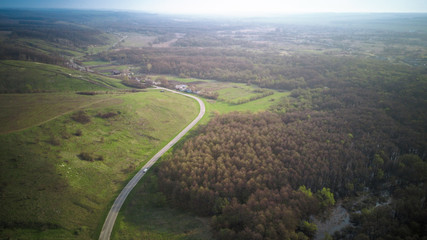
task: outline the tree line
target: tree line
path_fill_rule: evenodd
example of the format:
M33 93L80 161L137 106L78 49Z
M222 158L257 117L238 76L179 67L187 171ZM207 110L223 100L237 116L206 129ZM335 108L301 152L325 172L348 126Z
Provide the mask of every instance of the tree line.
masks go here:
M423 75L423 69L397 64L392 65L386 62L373 59L352 57L336 57L324 55L297 54L290 56L284 56L273 53L260 53L242 49L212 48L144 48L142 49L126 49L108 53L100 53L92 58L107 61L113 61L123 64L133 64L139 67L139 72L143 74L164 74L205 79L213 79L221 81L239 82L255 84L261 87L277 89L290 90L301 88L332 87L349 82L361 87L372 81L382 85L378 86L385 89L397 87L393 84L405 78L418 78Z

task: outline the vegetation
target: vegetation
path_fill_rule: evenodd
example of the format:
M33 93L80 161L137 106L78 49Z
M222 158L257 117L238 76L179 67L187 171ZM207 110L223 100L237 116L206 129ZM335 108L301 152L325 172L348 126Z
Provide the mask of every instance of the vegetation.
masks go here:
M72 70L66 68L53 65L21 61L0 61L0 73L2 77L0 80L0 93L26 93L49 92L82 91L103 91L126 87L121 84L119 80L98 75Z
M399 217L397 213L412 205L410 201L425 202L425 194L411 194L410 200L402 200L401 195L408 191L425 192L424 163L418 156L425 156L427 145L425 139L426 127L424 123L426 96L418 91L426 87L427 81L421 77L416 78L378 79L360 83L364 76L353 75L353 81L334 81L329 88L298 89L291 92L291 97L284 99L271 109L281 115L266 113L256 115L235 113L215 118L194 138L188 141L174 156L159 167L158 189L165 195L171 204L203 216L213 216L212 223L219 239L272 239L313 237L315 226L310 226L309 217L335 203L334 197L352 196L368 187L374 192L388 191L392 196L390 206L375 208L352 217L356 226L341 236L351 239L359 235L374 239L384 235L395 226L402 226L407 232L389 236L421 236L425 234L417 227L404 225L416 220L418 227L425 224L423 218L427 212L424 204L420 204L412 213L405 213L405 217ZM400 167L417 165L418 171L412 174L413 185L407 189L406 175L398 174ZM393 212L392 224L374 229L375 224L383 224ZM418 153L410 158L408 153ZM400 72L404 77L406 72ZM396 84L392 87L390 81Z
M291 108L292 102L287 105L288 112L282 116L269 113L254 115L231 114L215 118L202 130L198 136L190 140L169 160L164 162L159 168L158 190L167 197L171 204L203 216L213 216L212 223L219 239L271 239L312 237L315 227L308 222L310 216L335 203L334 193L338 196L349 196L368 187L378 191L389 191L394 196L408 191L423 192L425 183L424 172L426 168L425 163L417 156L410 158L405 154L397 162L395 156L407 153L416 152L423 156L426 150L425 138L414 130L419 129L426 132L422 125L409 124L404 121L395 120L372 99L379 96L364 89L363 94L356 89L345 89L322 90L322 95L309 94L309 103L306 108ZM389 214L402 211L397 208L410 207L410 201L421 202L425 201L424 194L411 194L410 200L401 200L399 196L387 210L374 209L377 223L382 225L384 221L378 221L379 216L386 219ZM396 216L391 219L396 223L386 226L404 225L412 219L422 226L427 209L422 204L403 218ZM372 228L365 225L373 223L355 217L354 222L361 226L347 234L351 239L358 234L365 234L373 238L383 236L388 230L377 232L365 232ZM396 181L404 181L407 175L398 175L400 167L417 165L417 173L410 174L413 184L410 191L405 183L396 185ZM405 234L422 235L420 228L408 226ZM415 104L412 108L406 107L405 112L416 118L408 112L418 111ZM395 190L389 190L389 184L395 184ZM395 105L396 111L403 111L399 105ZM298 95L296 90L292 96L299 97L304 94ZM393 96L393 101L403 101ZM300 97L296 102L304 102ZM311 190L317 192L313 197ZM387 99L380 104L386 104ZM363 122L359 117L364 116ZM424 117L422 113L418 117Z
M155 83L171 88L184 82L191 91L203 97L208 113L197 131L193 132L148 173L126 202L112 238L191 239L319 239L313 217L325 219L336 203L341 204L351 213L351 225L328 237L338 239L425 239L426 211L427 90L426 59L427 18L425 14L317 15L229 21L205 19L201 21L183 17L182 21L166 16L138 13L67 10L4 10L0 12L0 93L1 111L0 160L0 238L96 238L109 205L117 193L138 167L194 117L197 107L195 101L157 90L135 90Z
M111 201L124 185L131 175L189 122L197 115L197 104L192 100L175 94L161 93L155 90L141 93L132 93L109 96L110 100L97 103L78 111L66 114L44 124L22 131L0 135L1 168L0 179L2 188L1 211L1 238L32 238L36 236L43 238L63 238L90 239L96 238ZM81 115L90 118L90 122L83 124L74 120L74 116ZM36 102L46 107L50 103ZM20 106L9 103L10 107L19 108Z
M137 238L152 239L214 239L209 226L207 218L196 217L192 214L175 209L168 206L165 195L157 191L156 187L157 183L157 176L149 171L134 191L132 191L125 204L120 212L113 232L111 238L114 239L133 239Z

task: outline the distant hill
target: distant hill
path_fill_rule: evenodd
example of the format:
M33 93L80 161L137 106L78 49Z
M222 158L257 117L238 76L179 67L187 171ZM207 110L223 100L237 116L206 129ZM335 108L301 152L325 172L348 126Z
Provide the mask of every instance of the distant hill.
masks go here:
M126 88L119 80L98 75L74 70L58 66L33 62L6 60L4 61L0 61L0 93L21 93L44 92L86 91L95 91L122 88Z

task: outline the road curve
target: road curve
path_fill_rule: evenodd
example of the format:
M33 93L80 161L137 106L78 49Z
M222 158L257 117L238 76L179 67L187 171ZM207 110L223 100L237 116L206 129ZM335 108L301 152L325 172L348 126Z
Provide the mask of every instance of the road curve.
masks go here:
M172 140L155 155L146 163L128 183L121 192L116 199L113 204L109 212L105 221L98 240L109 240L115 221L120 210L125 200L131 191L136 185L145 173L144 174L144 169L149 168L166 152L175 144L192 128L201 120L205 113L205 106L203 102L198 98L194 96L176 91L171 90L164 88L157 87L157 89L168 91L186 96L195 99L199 103L200 107L200 111L197 117L183 130Z

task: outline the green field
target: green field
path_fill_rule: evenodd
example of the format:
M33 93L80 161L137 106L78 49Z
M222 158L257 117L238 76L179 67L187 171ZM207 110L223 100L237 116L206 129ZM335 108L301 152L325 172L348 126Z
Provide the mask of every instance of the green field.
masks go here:
M83 56L84 54L84 50L83 49L73 48L69 48L66 46L62 45L60 46L51 42L39 39L29 38L20 38L16 40L15 44L19 45L23 45L28 47L34 50L46 53L61 53L61 55L76 57Z
M120 88L126 88L119 80L98 75L73 70L66 68L52 65L33 62L19 61L0 61L0 73L2 77L0 80L0 92L14 93L33 92L49 92L82 91L98 91L115 89Z
M122 101L111 94L103 94L92 96L64 93L38 93L36 94L0 94L0 122L2 123L0 126L0 134L11 132L27 128L53 119L73 111L98 103L106 104L109 102L113 103Z
M113 47L115 43L120 40L120 37L114 34L110 34L102 33L103 37L108 39L106 44L104 45L90 45L85 52L86 53L90 54L88 55L96 54L102 52L107 51Z
M67 113L37 127L32 127L22 131L0 135L0 176L2 199L0 213L1 225L0 238L27 239L56 239L60 238L91 239L97 238L110 204L132 174L164 145L190 122L198 114L198 106L194 100L172 93L160 93L157 89L140 93L114 94L99 96L100 100L105 97L105 101L94 102L83 96L77 105L82 106L83 114L90 119L89 123L83 124L73 120L77 111ZM23 98L30 103L32 97L36 108L48 107L50 101L58 102L65 97L61 94L53 94L45 101L38 101L39 94L29 94ZM24 106L20 100L15 107L9 100L9 110L14 119L20 119L18 109ZM77 102L69 101L69 108L74 108ZM33 121L43 122L44 118L37 118ZM58 110L58 116L64 113ZM65 108L68 102L63 102ZM52 115L56 109L51 109ZM108 115L113 117L101 118Z
M115 70L120 71L124 71L129 70L130 66L131 65L109 65L105 66L101 65L98 67L91 68L93 69L93 70L104 73L104 74L111 75L111 72Z
M235 111L244 112L248 111L249 112L258 112L268 110L275 102L281 98L288 96L291 92L282 92L274 91L274 95L267 96L256 100L241 104L236 105L217 100L204 99L208 114L221 114Z
M123 207L118 217L112 234L111 239L153 239L166 240L189 239L204 239L208 240L213 238L209 225L209 219L197 217L189 213L167 207L167 204L163 195L155 190L155 183L156 176L150 171L130 194Z
M244 84L238 84L234 83L229 85L231 85L218 91L219 95L218 99L225 101L233 101L250 97L255 95L257 94L253 92L254 88L258 88L257 87Z
M267 110L281 98L289 96L290 92L286 91L282 92L271 90L262 89L254 85L248 85L240 83L221 82L209 80L202 80L204 83L197 83L195 88L205 91L219 92L219 96L217 100L202 98L206 107L206 114L200 123L204 124L208 122L210 118L216 114L222 114L235 111L244 112L252 112L254 113ZM255 90L272 91L272 95L267 96L240 104L236 104L237 101L243 99L248 99L259 94L254 92Z
M110 62L102 61L86 61L81 63L85 66L92 66L105 65L110 64Z
M171 81L176 81L182 83L186 83L203 82L210 82L213 80L208 80L192 78L184 78L175 76L163 75L149 75L148 77L152 79L152 80L156 80L158 78L163 77L168 80Z
M150 42L151 44L156 38L156 36L151 36L143 34L135 33L127 33L127 35L128 37L120 44L124 47L146 47L150 46Z

